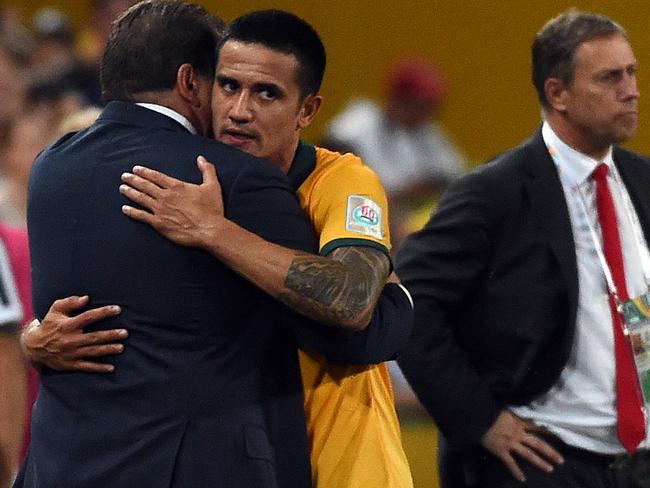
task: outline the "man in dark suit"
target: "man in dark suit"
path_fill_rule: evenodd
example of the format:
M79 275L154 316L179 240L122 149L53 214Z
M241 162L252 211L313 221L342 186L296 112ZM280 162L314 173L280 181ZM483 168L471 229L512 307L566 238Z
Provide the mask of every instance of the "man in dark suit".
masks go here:
M121 174L141 160L182 180L200 181L195 162L198 153L207 156L219 170L226 214L243 227L281 245L309 251L316 248L312 229L284 175L270 164L203 137L210 134L210 107L218 23L200 7L168 0L140 2L122 16L115 25L102 60L101 75L104 98L109 102L98 121L88 129L65 137L43 153L35 163L30 183L28 222L32 257L34 308L41 319L55 298L84 292L92 296L91 306L120 303L120 324L129 328L129 347L115 360L116 372L110 376L55 372L44 368L38 403L34 413L32 445L16 486L87 487L177 486L277 487L272 439L276 426L267 420L268 409L287 407L284 425L287 451L295 454L296 482L282 486L310 486L304 417L290 417L302 409L295 342L286 329L275 323L291 319L273 300L202 251L180 248L146 226L124 217L118 209L126 202L116 189ZM301 331L319 327L301 320ZM95 327L112 328L116 322L109 320Z
M532 138L453 184L426 226L406 241L397 257L397 273L415 297L415 331L400 363L407 378L449 443L442 460L443 486L463 486L467 480L483 487L515 487L525 480L531 487L646 487L649 463L646 418L630 347L613 303L625 301L623 288L631 298L646 293L650 259L646 240L650 237L650 161L615 146L633 135L637 127L636 62L625 31L609 18L571 10L550 21L537 35L532 50L533 77L545 122ZM614 277L616 298L605 277L608 269ZM620 235L616 260L612 235Z

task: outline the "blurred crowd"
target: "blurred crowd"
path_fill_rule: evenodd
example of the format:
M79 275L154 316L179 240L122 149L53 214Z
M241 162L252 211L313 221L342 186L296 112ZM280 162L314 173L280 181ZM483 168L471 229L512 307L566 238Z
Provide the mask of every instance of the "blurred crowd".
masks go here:
M41 8L28 23L21 22L16 12L7 9L0 14L0 168L2 175L0 182L0 220L16 226L24 226L26 189L29 172L34 157L46 146L68 131L82 125L101 103L98 75L98 61L111 22L120 11L134 3L130 0L97 0L93 3L89 24L78 31L64 12L53 8Z

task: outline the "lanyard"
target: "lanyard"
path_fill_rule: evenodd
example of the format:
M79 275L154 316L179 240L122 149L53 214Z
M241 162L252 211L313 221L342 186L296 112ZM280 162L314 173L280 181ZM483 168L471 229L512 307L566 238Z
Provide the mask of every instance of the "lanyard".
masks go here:
M605 257L601 242L589 216L585 196L579 184L570 180L560 166L556 150L552 147L548 147L549 154L551 155L558 171L561 181L571 190L577 192L581 211L589 229L590 235L597 253L599 261L605 277L608 289L612 294L617 304L621 303L616 287L614 283L611 271ZM643 244L644 240L639 230L640 224L629 199L621 190L623 184L614 165L611 169L612 176L616 184L613 190L618 193L619 201L623 201L624 213L632 230L640 261L642 261ZM642 271L647 288L650 289L650 280L647 274L647 270L641 265Z

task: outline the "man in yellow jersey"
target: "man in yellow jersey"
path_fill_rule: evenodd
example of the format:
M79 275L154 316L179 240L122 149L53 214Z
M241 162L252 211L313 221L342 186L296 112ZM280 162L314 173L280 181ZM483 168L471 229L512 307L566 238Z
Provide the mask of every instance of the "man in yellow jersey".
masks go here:
M362 330L367 326L390 270L386 195L376 175L355 156L335 153L299 141L300 131L309 125L320 109L321 99L318 93L325 65L325 51L315 31L301 19L282 11L262 11L238 18L227 30L218 53L218 64L213 99L213 122L216 139L269 160L286 172L320 237L320 256L300 253L269 243L224 218L219 184L213 165L199 158L203 185L188 184L143 167L135 167L133 173L125 175L121 192L150 212L125 206L126 215L147 223L178 244L203 248L273 296L312 319ZM328 364L322 356L301 351L300 356L308 431L311 447L314 486L325 488L384 487L412 487L412 481L402 446L386 364L347 367Z

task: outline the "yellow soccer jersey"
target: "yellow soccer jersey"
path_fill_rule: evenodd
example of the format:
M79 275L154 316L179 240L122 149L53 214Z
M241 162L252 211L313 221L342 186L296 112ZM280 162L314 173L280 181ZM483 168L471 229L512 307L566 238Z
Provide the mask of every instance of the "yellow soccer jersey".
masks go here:
M347 367L331 365L320 355L300 351L300 363L305 399L305 408L310 445L314 486L320 488L411 488L413 484L407 460L402 447L400 429L394 406L394 397L386 364ZM357 157L351 154L344 155L301 143L288 176L296 188L302 207L308 214L320 238L320 253L325 255L340 246L371 246L388 253L390 243L385 192L376 174Z

